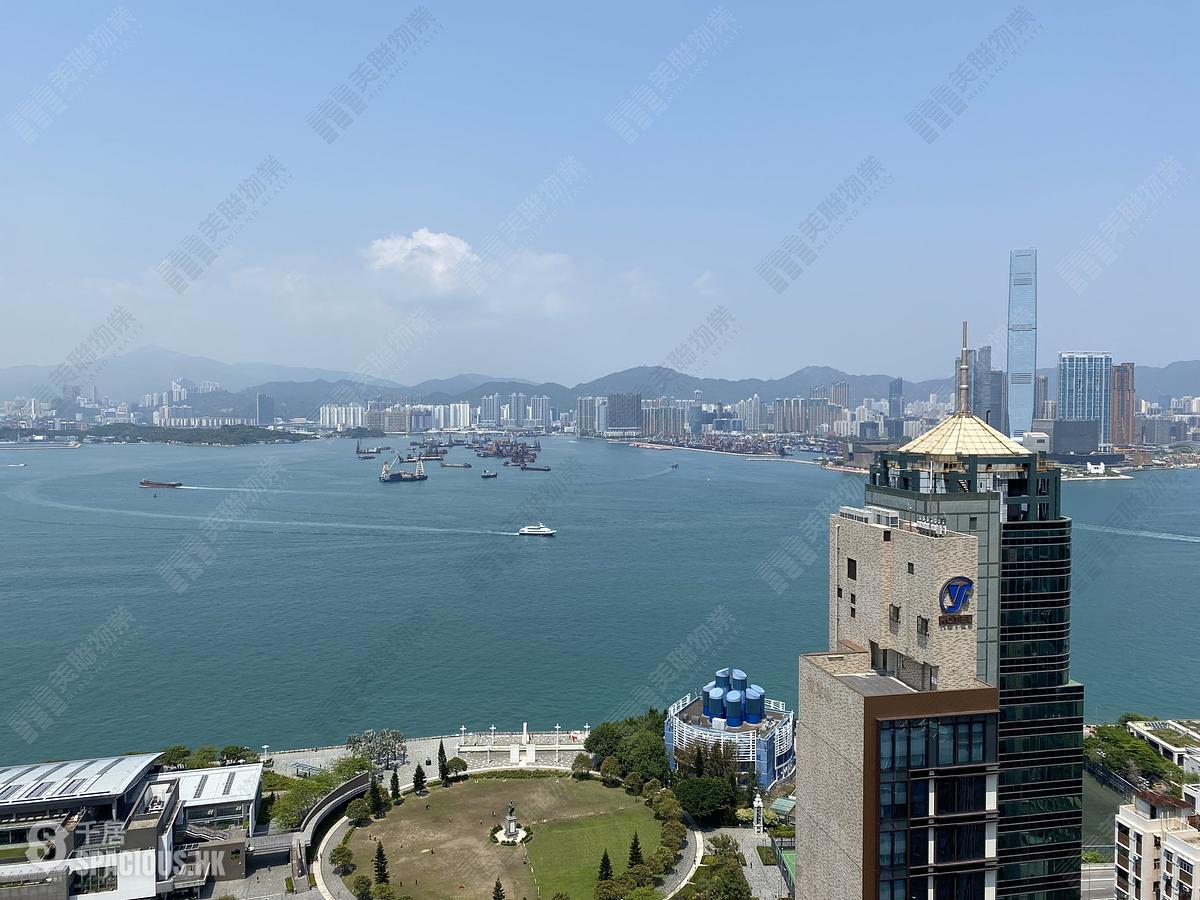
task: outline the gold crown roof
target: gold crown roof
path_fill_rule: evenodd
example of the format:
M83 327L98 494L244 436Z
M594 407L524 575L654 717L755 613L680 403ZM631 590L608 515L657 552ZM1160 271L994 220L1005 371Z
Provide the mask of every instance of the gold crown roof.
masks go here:
M1030 451L974 415L960 413L948 418L929 431L900 448L900 452L941 457L986 456L1033 456Z

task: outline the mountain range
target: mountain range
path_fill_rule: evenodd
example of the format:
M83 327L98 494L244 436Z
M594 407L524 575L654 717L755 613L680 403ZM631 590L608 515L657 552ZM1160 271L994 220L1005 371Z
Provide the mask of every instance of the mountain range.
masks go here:
M402 400L435 404L466 400L478 404L480 395L521 393L550 396L552 405L562 409L572 408L578 396L640 391L646 397L668 394L686 398L699 388L706 400L732 402L757 394L765 403L777 397L808 396L810 388L846 380L853 405L865 398L886 398L893 374L854 375L828 366L807 366L778 379L708 379L661 367L637 366L574 385L466 373L409 385L332 370L261 363L230 364L155 347L143 347L101 362L91 374L99 395L139 402L145 393L167 391L173 379L185 377L195 382L206 380L220 382L222 390L188 398L197 414L253 415L256 394L262 392L274 398L276 415L284 417L314 417L320 404L378 397L388 402ZM1156 401L1160 395L1200 395L1200 360L1173 362L1165 367L1137 366L1136 373L1137 392L1141 397ZM0 369L0 399L28 396L46 384L55 367L19 366ZM932 394L947 399L954 385L950 370L945 378L911 382L905 378L905 398L922 400ZM1050 396L1054 395L1056 370L1044 369L1050 381ZM80 383L86 393L91 382Z

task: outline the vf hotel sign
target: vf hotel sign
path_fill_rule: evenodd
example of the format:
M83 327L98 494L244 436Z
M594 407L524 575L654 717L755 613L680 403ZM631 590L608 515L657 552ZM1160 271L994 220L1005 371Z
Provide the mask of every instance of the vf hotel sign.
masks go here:
M968 627L973 621L973 615L965 612L972 598L974 590L974 581L964 576L957 576L947 581L941 590L939 601L942 613L938 621L939 627L946 627L963 625Z

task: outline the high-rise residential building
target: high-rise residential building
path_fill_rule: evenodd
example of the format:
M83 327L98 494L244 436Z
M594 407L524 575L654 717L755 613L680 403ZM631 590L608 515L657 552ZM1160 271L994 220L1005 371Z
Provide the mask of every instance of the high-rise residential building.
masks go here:
M1099 424L1100 450L1111 448L1112 387L1113 366L1111 354L1100 352L1061 352L1059 356L1058 387L1058 418L1062 420L1096 420Z
M363 427L365 418L365 408L358 402L345 405L331 404L322 405L319 410L319 426L327 428L350 427Z
M811 399L829 399L830 394L828 385L816 385L810 388L809 397Z
M577 433L582 436L592 436L598 434L597 417L597 409L599 398L592 396L579 396L576 403L576 425Z
M273 424L275 416L273 398L266 394L260 392L256 394L256 413L255 420L257 425L262 426L268 426Z
M1007 350L1007 376L1006 389L1008 433L1017 438L1031 427L1034 416L1034 380L1037 362L1037 250L1011 250L1010 260Z
M604 434L614 437L635 437L641 435L642 421L642 398L640 393L615 393L607 396L607 422Z
M829 397L831 402L844 408L848 408L850 403L850 395L848 382L844 380L834 381L830 388Z
M1046 404L1049 398L1048 393L1048 377L1044 374L1035 374L1034 393L1034 419L1053 418L1046 414Z
M967 359L968 407L971 413L998 430L1007 433L1005 392L1007 388L1005 372L992 368L992 347L984 346L977 349L969 349ZM957 384L960 361L957 357L953 365L955 375L952 383Z
M549 428L551 424L551 402L549 397L545 395L530 397L530 407L531 413L530 420L530 424Z
M1136 406L1135 383L1135 365L1131 362L1114 365L1111 378L1112 404L1110 419L1111 423L1111 443L1117 447L1130 447L1134 442L1134 421Z
M524 427L526 424L528 397L523 393L515 392L510 394L508 405L509 412L506 424L519 428Z
M1071 520L1061 515L1061 471L969 412L965 333L956 414L901 448L877 454L865 493L866 504L891 510L910 521L930 521L976 539L978 556L972 594L976 676L999 691L997 833L998 868L996 898L1078 898L1080 894L1083 686L1069 679Z
M1136 793L1130 803L1119 808L1115 817L1114 835L1116 895L1124 900L1172 900L1193 896L1195 869L1200 860L1200 833L1193 823L1197 812L1197 785L1185 785L1182 800L1149 791ZM1187 892L1175 890L1183 887Z
M495 427L501 424L501 399L499 394L481 396L479 424L485 427Z
M998 844L998 695L996 687L981 681L976 672L977 617L972 589L978 566L979 541L972 535L952 531L937 518L915 519L892 510L869 506L862 508L843 507L829 519L829 653L809 653L800 659L800 703L796 740L796 897L801 900L946 898L980 900L996 896Z

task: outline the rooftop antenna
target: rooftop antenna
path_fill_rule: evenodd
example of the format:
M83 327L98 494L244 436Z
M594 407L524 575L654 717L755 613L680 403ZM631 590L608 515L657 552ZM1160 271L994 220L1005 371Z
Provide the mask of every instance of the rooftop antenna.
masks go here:
M962 327L963 337L960 364L959 368L957 414L962 415L968 415L968 398L969 394L968 379L968 354L967 323L965 320Z

